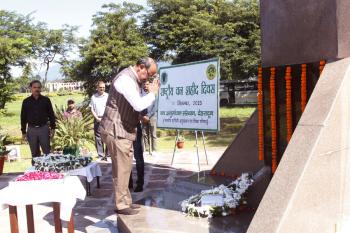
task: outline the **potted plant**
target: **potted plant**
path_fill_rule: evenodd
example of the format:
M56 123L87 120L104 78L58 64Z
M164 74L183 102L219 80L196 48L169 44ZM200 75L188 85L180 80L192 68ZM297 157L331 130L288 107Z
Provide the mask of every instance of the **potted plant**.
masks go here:
M178 149L182 149L184 147L185 137L183 135L179 135L177 139L176 145Z
M6 157L9 152L9 151L6 150L6 141L7 135L0 135L0 175L2 175L4 166L4 164Z
M92 116L85 107L78 108L82 113L82 118L70 118L68 119L64 117L64 107L58 108L56 105L56 126L57 126L53 144L54 149L63 152L63 154L78 155L80 154L80 148L88 142L93 142L93 136L90 131L92 127Z

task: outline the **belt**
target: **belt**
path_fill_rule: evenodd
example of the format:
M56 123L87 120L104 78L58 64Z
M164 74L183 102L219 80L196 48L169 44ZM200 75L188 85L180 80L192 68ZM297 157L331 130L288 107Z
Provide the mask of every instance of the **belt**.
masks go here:
M28 124L29 127L35 128L39 128L43 126L48 125L46 124L35 125L33 124Z

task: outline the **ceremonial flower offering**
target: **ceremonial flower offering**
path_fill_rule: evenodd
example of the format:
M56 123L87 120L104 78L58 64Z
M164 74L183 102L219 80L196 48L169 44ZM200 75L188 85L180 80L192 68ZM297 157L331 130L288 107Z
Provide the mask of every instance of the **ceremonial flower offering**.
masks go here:
M29 172L22 175L15 179L16 183L18 181L25 181L42 180L48 180L61 179L65 176L62 174L61 174L54 172L46 172L36 171L34 172Z
M64 172L70 170L78 169L87 166L92 160L92 158L87 156L61 155L63 154L50 154L46 156L33 158L35 170L41 171L56 172Z
M201 191L201 193L193 196L181 202L182 211L186 213L190 216L201 217L205 217L226 216L232 213L231 209L232 210L236 209L241 203L241 199L244 194L253 183L253 180L250 174L244 172L241 176L226 186L225 185L221 185L212 189L206 190Z

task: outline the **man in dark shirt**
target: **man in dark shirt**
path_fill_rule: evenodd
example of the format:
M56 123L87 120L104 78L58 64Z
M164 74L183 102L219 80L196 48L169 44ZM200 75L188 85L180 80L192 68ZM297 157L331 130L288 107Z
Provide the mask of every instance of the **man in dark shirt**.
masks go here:
M28 141L31 151L32 157L37 157L41 155L40 150L40 146L44 155L50 153L50 137L52 138L54 134L55 126L55 117L51 102L49 98L41 95L41 88L42 86L40 80L35 80L30 83L30 87L32 95L23 100L21 114L21 127L22 135L23 139ZM51 124L49 129L48 122Z

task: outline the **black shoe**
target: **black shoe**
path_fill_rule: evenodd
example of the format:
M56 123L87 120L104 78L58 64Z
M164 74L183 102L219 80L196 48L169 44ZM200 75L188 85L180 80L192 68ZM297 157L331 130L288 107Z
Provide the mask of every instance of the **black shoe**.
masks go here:
M134 190L134 192L142 192L143 191L143 187L139 185L138 184Z
M128 208L120 210L115 209L114 212L118 214L127 215L134 215L139 213L139 211L131 208Z

